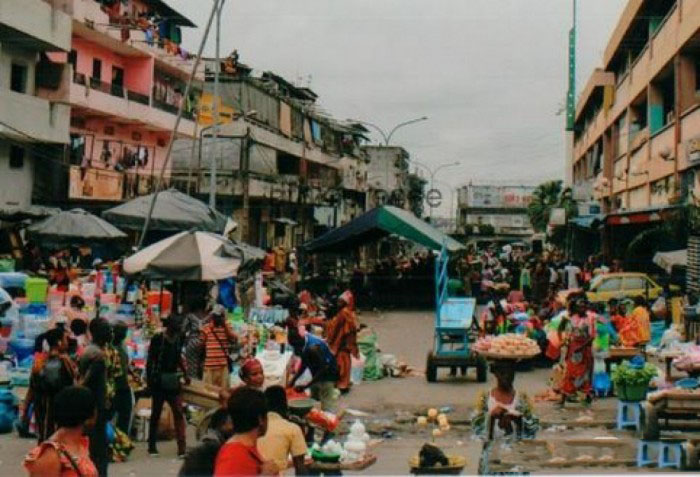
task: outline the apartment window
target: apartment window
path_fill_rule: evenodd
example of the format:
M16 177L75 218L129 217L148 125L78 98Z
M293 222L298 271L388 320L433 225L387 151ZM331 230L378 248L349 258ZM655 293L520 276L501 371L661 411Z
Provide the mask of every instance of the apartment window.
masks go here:
M11 63L11 82L10 86L11 90L23 94L27 93L27 89L28 69L27 65L16 63Z
M13 145L10 146L9 161L9 169L22 169L24 165L24 156L25 152L24 148Z
M102 63L100 59L93 59L92 76L95 80L100 81L101 81Z
M123 89L124 81L124 69L114 66L112 68L111 95L117 96L124 97L124 87Z
M73 73L77 72L77 63L78 55L77 50L72 49L68 55L68 62L73 68Z

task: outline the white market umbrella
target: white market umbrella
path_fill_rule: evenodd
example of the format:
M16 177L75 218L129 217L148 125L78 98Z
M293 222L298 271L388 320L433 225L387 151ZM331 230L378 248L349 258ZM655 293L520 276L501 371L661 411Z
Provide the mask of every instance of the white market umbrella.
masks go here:
M238 270L243 263L250 260L258 260L265 255L263 251L251 246L244 244L239 245L221 236L210 232L189 231L177 234L156 243L127 258L124 262L124 272L130 275L141 274L152 279L192 281L211 281L220 280L236 276Z

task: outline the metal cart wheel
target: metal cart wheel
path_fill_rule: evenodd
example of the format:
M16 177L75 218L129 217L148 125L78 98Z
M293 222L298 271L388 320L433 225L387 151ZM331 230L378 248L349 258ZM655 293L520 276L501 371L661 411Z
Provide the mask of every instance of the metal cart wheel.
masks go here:
M486 361L482 358L478 358L476 366L477 381L480 383L486 383L487 379L488 366Z
M428 382L432 383L436 382L437 378L437 366L434 361L434 356L432 352L428 353L426 367L426 378Z

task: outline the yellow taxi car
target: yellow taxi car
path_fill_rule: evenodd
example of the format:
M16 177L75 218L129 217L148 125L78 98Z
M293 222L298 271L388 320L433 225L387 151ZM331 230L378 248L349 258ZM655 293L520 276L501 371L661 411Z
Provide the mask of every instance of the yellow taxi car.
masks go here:
M654 300L659 297L663 291L662 287L647 275L642 273L611 273L598 276L591 280L587 296L590 302L606 302L613 298L617 299L632 298L639 296L648 297L649 300Z

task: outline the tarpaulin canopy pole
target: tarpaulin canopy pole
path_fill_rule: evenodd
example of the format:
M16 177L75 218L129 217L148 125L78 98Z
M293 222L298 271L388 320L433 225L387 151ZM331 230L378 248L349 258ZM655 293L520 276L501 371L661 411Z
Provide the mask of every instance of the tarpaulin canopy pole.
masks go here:
M160 171L158 179L155 185L153 197L151 201L149 212L146 218L138 245L138 249L142 248L150 223L155 206L158 194L164 178L165 171L169 163L173 147L182 118L185 103L188 102L183 100L179 105L175 123L169 142L164 161ZM214 0L212 8L199 48L195 61L183 95L184 98L189 98L193 83L202 58L203 51L207 41L212 24L220 5L223 0Z

